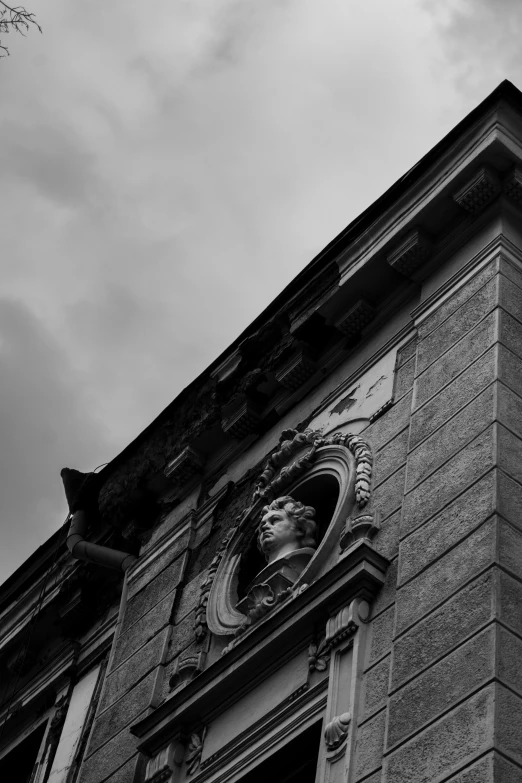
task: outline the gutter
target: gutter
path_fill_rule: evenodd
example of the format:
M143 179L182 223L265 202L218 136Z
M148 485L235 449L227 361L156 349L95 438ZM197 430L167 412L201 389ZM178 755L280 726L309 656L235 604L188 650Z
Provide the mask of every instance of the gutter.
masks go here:
M97 499L100 483L99 474L93 473L84 474L65 467L61 472L62 479L66 496L70 510L70 524L66 540L67 547L74 558L124 572L138 559L135 555L90 542L85 539L89 524L89 520Z

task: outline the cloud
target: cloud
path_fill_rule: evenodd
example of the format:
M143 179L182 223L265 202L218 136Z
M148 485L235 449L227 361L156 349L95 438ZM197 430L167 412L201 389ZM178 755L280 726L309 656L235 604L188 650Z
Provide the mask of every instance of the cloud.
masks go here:
M114 456L241 332L317 252L436 143L494 84L463 96L455 58L444 43L446 35L469 40L448 3L438 15L417 0L370 0L361 4L339 0L269 0L259 3L225 0L154 0L154 12L136 0L72 3L67 0L42 0L35 9L45 33L9 41L11 57L0 63L2 108L0 158L4 184L0 191L1 268L0 291L16 330L8 343L11 366L10 394L2 404L15 407L12 421L20 421L24 394L24 357L35 339L30 425L22 430L33 468L24 477L24 495L10 493L7 537L13 543L16 530L25 532L15 546L21 559L56 525L55 477L64 464L85 469ZM38 519L29 512L39 502Z
M111 444L106 442L101 421L94 420L86 405L81 377L73 372L66 357L42 325L22 303L3 299L0 303L0 376L2 380L2 393L0 397L0 472L2 487L0 495L0 514L2 537L0 552L0 577L7 576L10 570L57 529L64 520L66 509L58 466L66 466L72 459L80 469L89 470L110 457Z

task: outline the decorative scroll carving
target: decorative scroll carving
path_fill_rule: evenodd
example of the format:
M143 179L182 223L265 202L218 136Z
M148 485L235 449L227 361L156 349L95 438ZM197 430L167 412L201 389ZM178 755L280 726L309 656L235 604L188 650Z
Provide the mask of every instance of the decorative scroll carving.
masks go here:
M308 664L310 672L317 671L321 672L326 670L330 659L330 649L326 642L326 638L323 638L319 643L313 642L309 645L308 652Z
M356 476L355 489L356 503L361 509L369 502L372 471L372 457L370 447L360 436L351 434L338 433L325 437L318 431L306 430L301 433L295 430L286 430L281 434L280 448L270 456L254 491L254 499L261 498L269 501L279 494L290 484L306 472L315 462L317 449L327 445L343 445L353 454L356 464ZM289 466L285 464L296 454L308 445L312 446L305 454Z
M209 594L213 584L217 570L226 552L231 539L237 530L238 525L236 520L236 525L225 535L215 555L210 564L207 576L201 586L199 599L195 614L195 623L194 627L196 640L201 641L206 635L208 630L206 618L206 614Z
M180 767L183 760L184 750L182 743L174 741L167 746L149 760L146 767L144 783L166 783L172 781L172 775L176 767Z
M340 747L346 739L351 718L351 714L347 712L335 717L330 723L327 724L324 734L325 743L328 751L334 750Z
M187 763L187 771L189 775L193 774L199 766L203 749L205 734L206 736L206 726L198 733L191 734L187 748L185 759Z
M367 514L347 520L340 538L340 547L343 552L348 549L360 540L364 540L371 543L375 535L380 528L378 517L371 514Z

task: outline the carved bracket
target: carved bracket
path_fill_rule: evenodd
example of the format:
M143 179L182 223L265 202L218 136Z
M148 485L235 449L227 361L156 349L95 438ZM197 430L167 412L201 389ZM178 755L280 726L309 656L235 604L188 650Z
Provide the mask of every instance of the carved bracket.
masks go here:
M340 536L340 548L343 553L359 541L364 540L371 544L374 537L380 528L378 513L374 514L367 514L348 519Z
M330 723L327 724L324 734L325 743L328 751L334 750L340 747L346 739L351 718L351 714L347 712L335 717Z
M169 685L172 690L180 688L192 680L203 671L206 657L205 652L200 652L196 655L187 657L183 659L178 659L176 663L175 668L169 680Z
M349 605L344 607L327 621L325 643L328 649L329 649L357 631L359 622L367 622L370 612L370 608L367 601L358 599L354 599Z
M167 783L173 780L173 773L181 766L184 755L184 748L181 742L177 741L173 741L167 747L163 749L149 760L146 767L144 783Z

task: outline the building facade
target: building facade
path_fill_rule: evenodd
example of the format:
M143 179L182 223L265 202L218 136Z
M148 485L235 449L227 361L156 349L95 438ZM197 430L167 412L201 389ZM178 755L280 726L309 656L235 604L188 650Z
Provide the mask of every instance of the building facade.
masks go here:
M323 250L216 362L172 402L123 452L97 474L62 471L71 517L0 589L0 780L39 783L253 783L266 779L291 783L522 783L522 301L522 93L505 81L397 183Z

